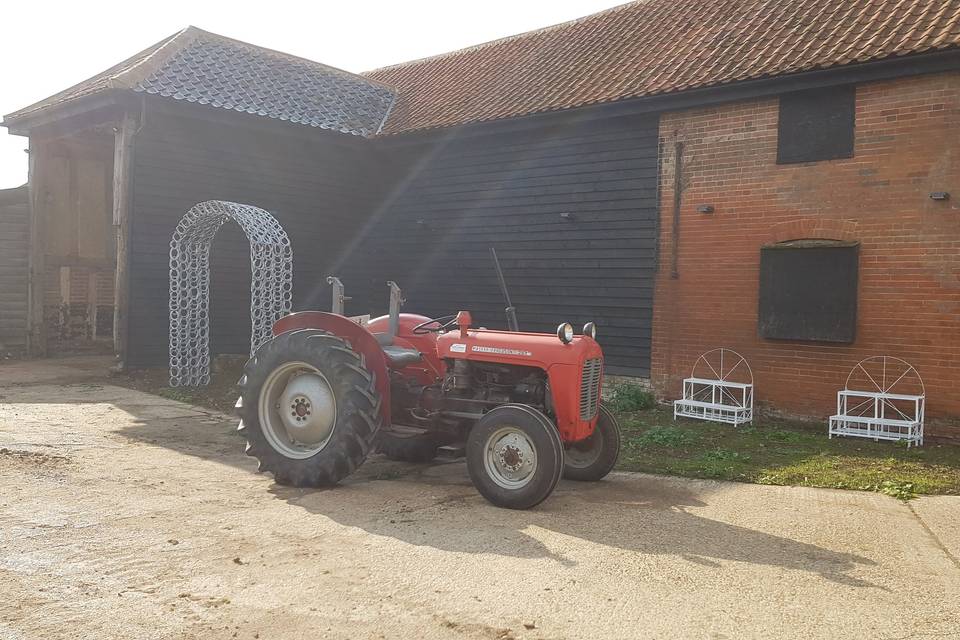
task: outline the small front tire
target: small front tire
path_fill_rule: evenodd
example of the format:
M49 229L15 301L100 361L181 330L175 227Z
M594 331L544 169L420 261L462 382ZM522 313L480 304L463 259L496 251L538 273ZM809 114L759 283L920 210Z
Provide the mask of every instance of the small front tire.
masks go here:
M605 477L613 468L617 461L621 445L621 433L616 419L608 409L601 405L596 426L593 433L586 439L566 445L564 459L564 478L579 481L597 481Z
M511 404L496 407L483 416L471 430L467 441L466 458L468 471L475 488L489 501L496 506L514 509L526 509L536 506L552 493L560 479L563 469L563 449L556 426L538 410L525 405Z

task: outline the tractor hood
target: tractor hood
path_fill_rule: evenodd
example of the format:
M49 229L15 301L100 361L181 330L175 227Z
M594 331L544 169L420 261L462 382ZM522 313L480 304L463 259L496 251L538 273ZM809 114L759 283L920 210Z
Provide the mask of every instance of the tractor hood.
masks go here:
M437 340L437 349L439 357L505 363L536 367L546 370L555 365L578 365L589 358L602 358L602 351L598 343L588 336L575 336L569 344L565 344L554 334L503 331L480 329L470 329L465 332L456 330L440 335Z
M477 329L460 329L440 335L437 340L437 351L440 358L523 366L539 369L546 372L552 394L557 426L564 441L573 442L587 437L592 433L596 420L602 377L602 351L599 344L589 336L574 336L570 343L564 343L554 334L514 332Z

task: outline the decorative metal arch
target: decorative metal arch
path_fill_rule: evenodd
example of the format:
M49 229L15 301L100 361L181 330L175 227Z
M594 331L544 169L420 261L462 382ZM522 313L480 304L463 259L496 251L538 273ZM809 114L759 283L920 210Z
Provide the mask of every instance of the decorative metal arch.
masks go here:
M209 255L212 242L220 227L228 220L236 222L244 232L250 244L251 278L251 354L270 337L273 323L291 310L292 280L292 251L289 239L282 227L269 212L253 206L223 201L212 200L195 204L180 220L170 242L169 346L171 386L201 386L210 382L209 323Z

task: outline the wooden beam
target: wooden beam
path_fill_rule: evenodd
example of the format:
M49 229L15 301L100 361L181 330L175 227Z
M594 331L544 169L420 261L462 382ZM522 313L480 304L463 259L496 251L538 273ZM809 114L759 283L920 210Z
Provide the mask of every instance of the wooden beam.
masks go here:
M70 323L71 315L70 311L71 291L71 268L67 266L61 266L59 270L59 293L60 297L59 316L60 323L59 328L60 340L72 338Z
M119 359L118 368L123 371L126 367L128 336L129 242L130 237L131 195L133 140L138 128L137 118L126 112L115 132L113 179L113 223L116 234L117 245L114 299L114 350Z
M87 294L88 306L87 316L88 328L88 337L91 341L95 341L97 337L98 286L98 273L95 269L88 272Z
M40 165L41 146L31 137L29 143L28 185L29 195L28 299L27 328L27 352L35 356L44 356L47 352L47 340L45 323L43 319L44 273L45 244L44 239L44 215L43 185L39 169Z
M60 285L59 289L60 293L60 301L62 306L66 306L70 304L71 298L71 268L68 266L61 266L59 270Z

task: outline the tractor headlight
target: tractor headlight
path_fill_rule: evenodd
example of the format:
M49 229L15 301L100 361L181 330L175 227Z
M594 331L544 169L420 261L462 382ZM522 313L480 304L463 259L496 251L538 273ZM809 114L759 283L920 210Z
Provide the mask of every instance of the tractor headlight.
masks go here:
M557 329L557 336L563 343L568 344L574 339L574 331L573 327L570 323L566 322L559 325Z
M594 322L587 322L583 327L582 334L591 338L595 340L597 335L596 326Z

